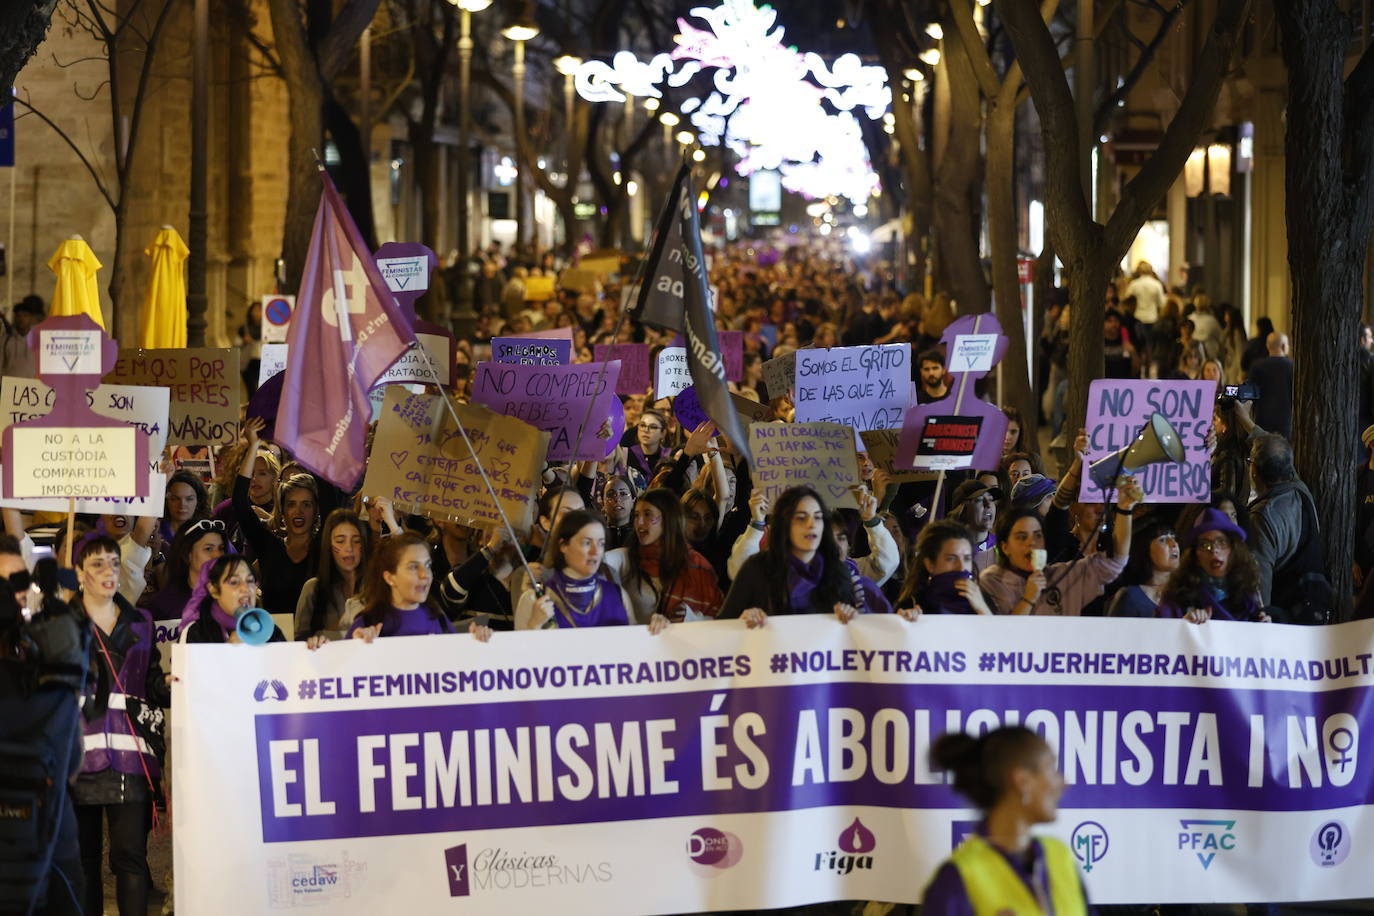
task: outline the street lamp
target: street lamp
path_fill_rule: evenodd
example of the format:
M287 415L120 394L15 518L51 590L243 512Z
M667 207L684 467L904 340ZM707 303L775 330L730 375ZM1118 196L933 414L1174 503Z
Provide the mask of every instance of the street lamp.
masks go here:
M514 128L518 174L514 185L516 201L516 223L515 246L517 250L523 240L525 219L523 195L524 171L519 162L519 144L524 138L524 88L525 66L525 42L535 37L540 33L530 8L527 3L514 20L502 31L502 35L514 43L513 81L514 85Z
M660 114L659 119L663 129L663 141L666 149L671 149L672 135L672 128L680 123L680 118L673 112L669 111L665 111Z
M460 10L459 66L460 142L458 156L457 185L458 211L457 244L459 259L458 309L453 318L454 330L459 338L470 337L474 334L478 315L473 308L471 277L469 168L471 156L470 69L473 47L471 32L471 16L488 8L493 0L448 0Z

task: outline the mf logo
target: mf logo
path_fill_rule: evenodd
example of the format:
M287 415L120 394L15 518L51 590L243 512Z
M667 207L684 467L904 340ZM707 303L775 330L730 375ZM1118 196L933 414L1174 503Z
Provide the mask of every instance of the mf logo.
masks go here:
M1182 830L1178 836L1178 850L1187 849L1195 853L1204 869L1208 869L1218 851L1230 851L1235 849L1236 837L1232 831L1236 822L1232 820L1185 820L1180 820Z
M1104 859L1109 847L1108 833L1102 825L1093 821L1081 822L1075 829L1071 838L1071 848L1074 855L1083 866L1085 872L1091 872L1095 864Z
M451 897L468 896L470 892L470 875L469 871L466 844L462 844L446 849L444 853L447 876Z

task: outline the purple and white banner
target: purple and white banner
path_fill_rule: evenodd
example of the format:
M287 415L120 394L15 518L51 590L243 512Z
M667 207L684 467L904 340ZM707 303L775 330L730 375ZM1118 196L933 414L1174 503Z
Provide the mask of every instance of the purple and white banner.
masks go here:
M643 627L496 634L486 646L461 635L333 643L312 654L302 644L174 646L175 905L182 916L323 906L331 913L432 912L458 906L469 912L664 913L781 907L830 900L919 901L926 883L977 817L928 765L928 747L946 729L976 732L1015 721L1040 730L1058 753L1067 784L1057 822L1043 829L1071 845L1095 903L1311 901L1374 896L1374 872L1358 866L1374 834L1374 764L1360 731L1374 707L1373 622L1322 628L1120 619L926 618L912 625L886 614L842 625L830 617L775 618L754 632L735 621L681 624L654 638Z

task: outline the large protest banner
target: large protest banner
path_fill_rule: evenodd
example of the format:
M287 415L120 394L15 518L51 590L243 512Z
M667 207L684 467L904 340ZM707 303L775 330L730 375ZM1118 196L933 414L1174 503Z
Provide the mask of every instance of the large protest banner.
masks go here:
M618 443L625 426L623 407L614 393L620 364L613 361L608 363L590 363L565 366L539 366L485 362L477 364L472 396L473 401L504 415L517 418L551 434L547 457L550 461L603 460ZM595 401L588 412L588 401L594 397Z
M797 422L823 421L846 424L857 430L900 428L910 393L910 343L804 350L796 351L795 402Z
M751 448L756 459L754 486L775 501L783 491L796 486L811 487L822 496L828 508L859 508L851 488L862 484L857 464L853 432L844 425L832 423L800 423L756 422L749 425Z
M337 914L417 912L644 914L782 907L828 900L917 901L934 870L978 818L927 763L930 744L943 732L1021 723L1042 733L1058 756L1067 784L1056 822L1042 829L1071 845L1095 904L1323 900L1374 895L1374 874L1359 851L1374 832L1374 751L1363 731L1374 711L1373 621L1323 627L1084 618L1069 628L1047 619L863 616L847 625L819 615L773 619L755 631L736 621L677 625L655 638L643 627L496 634L488 645L457 636L348 641L311 653L299 644L174 646L176 909L183 916L316 906Z
M1147 503L1172 503L1205 502L1210 499L1211 466L1205 440L1211 426L1217 386L1216 381L1184 381L1097 379L1090 384L1086 422L1089 444L1085 461L1089 464L1128 445L1135 439L1154 412L1162 413L1178 433L1186 453L1186 463L1162 462L1140 468L1133 474L1144 491ZM1080 490L1080 500L1101 503L1105 495L1085 472Z
M120 349L114 369L104 377L105 383L144 386L164 386L170 390L170 401L167 443L172 445L191 444L223 445L237 443L239 436L240 397L241 382L238 349Z
M447 409L437 395L414 394L399 386L389 386L386 394L362 486L363 496L391 498L398 508L471 526L489 528L501 525L500 516L472 455ZM511 525L519 532L527 532L535 519L534 506L549 435L515 418L503 416L478 406L454 404L456 410Z
M77 498L75 512L98 514L126 514L136 516L161 516L165 510L164 499L167 479L160 467L167 436L170 392L164 387L101 385L87 394L87 403L94 412L107 418L124 421L135 427L147 443L146 473L148 482L148 496L127 498L109 497ZM48 415L53 408L55 396L54 390L36 379L4 377L0 382L0 431L12 424ZM0 502L0 506L36 511L68 512L68 500L38 498Z

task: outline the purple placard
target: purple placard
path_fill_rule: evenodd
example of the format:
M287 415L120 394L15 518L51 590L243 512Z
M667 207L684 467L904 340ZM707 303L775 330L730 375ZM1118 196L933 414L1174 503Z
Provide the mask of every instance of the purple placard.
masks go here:
M1252 771L1247 746L1290 749L1295 721L1368 721L1370 691L990 683L982 678L967 684L823 683L735 689L724 695L720 714L735 722L748 713L758 723L748 752L727 742L720 744L713 772L728 773L760 766L775 775L756 788L721 791L702 786L702 709L716 709L723 696L709 691L262 714L253 717L262 836L266 843L777 812L829 806L870 806L886 809L965 809L967 805L920 753L951 723L969 723L993 709L1036 718L1057 745L1070 720L1092 737L1064 753L1063 766L1079 774L1065 788L1061 808L1306 811L1367 805L1372 791L1369 768L1358 768L1354 751L1343 760L1353 765L1344 786L1329 779L1306 785L1297 754L1267 754ZM849 709L864 723L896 710L918 753L899 755L900 778L880 780L875 766L843 781L828 780L812 772L800 781L776 775L791 773L805 742L814 741L816 710ZM591 779L596 723L662 722L661 778L675 789L663 794L631 793L629 785L568 798L560 787ZM549 772L538 787L485 767L485 752L446 742L490 730L509 740L546 729L560 748L569 734L582 748L532 761L522 753L524 771ZM458 749L457 773L485 774L452 786L455 802L423 805L412 801L425 794L417 735L445 735L446 747ZM395 775L387 756L397 753L392 737L410 740L411 776ZM275 755L271 742L319 742L309 764L301 754ZM370 678L331 678L318 681L322 700L326 691L355 691ZM1101 739L1115 762L1099 767L1095 725L1110 715L1111 733ZM444 672L443 692L457 693L478 671ZM312 794L329 807L322 813L301 815ZM509 800L497 804L495 785L509 789ZM1316 767L1322 768L1323 744L1316 744ZM802 731L810 711L811 738Z
M602 460L615 448L624 432L625 422L623 407L614 393L620 367L618 360L602 364L597 362L567 366L539 366L485 362L477 364L471 400L507 416L514 417L550 433L549 461ZM597 399L589 414L587 409L589 397ZM578 431L585 418L587 424L579 440Z
M388 242L379 247L374 255L374 259L385 283L413 328L417 322L415 301L426 293L434 270L438 265L437 257L427 246L417 243Z
M1154 411L1163 414L1178 433L1186 452L1186 463L1161 462L1137 469L1133 474L1144 491L1146 503L1203 503L1210 499L1210 459L1205 442L1212 421L1217 385L1216 381L1181 381L1097 379L1090 384L1086 422L1089 444L1085 462L1089 464L1131 444ZM1105 496L1085 472L1080 490L1080 500L1101 503Z
M644 395L651 384L650 345L641 343L601 345L594 345L594 359L598 362L620 361L621 369L616 388L616 395Z
M924 429L930 417L955 416L981 421L976 448L958 467L994 471L1000 464L1008 421L1006 415L993 404L975 395L974 383L986 375L987 371L951 372L952 382L947 397L935 402L913 405L906 413L901 424L901 434L894 462L894 467L924 470L951 470L952 461L943 460L931 461L931 455L921 456ZM940 340L946 353L954 353L956 338L962 335L999 335L991 355L991 365L1003 359L1009 344L994 313L983 313L959 317L947 327Z
M568 365L571 361L572 340L560 338L533 338L497 337L492 339L492 355L495 362L509 364L540 365Z
M738 382L743 380L743 353L744 331L717 331L718 340L725 369L727 381ZM670 345L674 347L686 347L683 336L677 334Z
M900 426L908 403L910 376L910 343L833 348L807 348L796 351L795 388L796 422L830 422L848 425L857 430L889 429Z
M680 392L673 400L672 406L674 413L685 432L689 433L695 430L703 423L710 419L698 398L694 386L690 386Z

